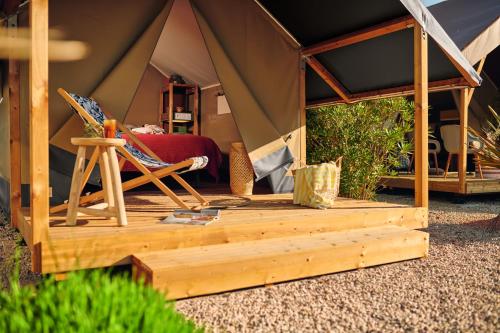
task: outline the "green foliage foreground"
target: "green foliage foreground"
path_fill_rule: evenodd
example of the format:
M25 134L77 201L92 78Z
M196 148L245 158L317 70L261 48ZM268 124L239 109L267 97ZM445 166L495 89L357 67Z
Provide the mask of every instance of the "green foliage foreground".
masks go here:
M357 104L330 106L309 110L307 116L307 164L316 164L335 160L343 155L340 189L340 195L358 199L373 199L381 176L390 174L393 169L401 166L401 162L412 148L411 144L405 141L405 135L413 131L413 124L414 104L403 98L393 98L355 103Z
M113 276L100 270L89 272L70 273L66 281L56 282L52 277L45 279L38 287L30 286L21 287L16 283L12 283L10 291L0 290L0 332L202 332L203 330L176 312L172 302L166 302L163 296L151 288L141 283L134 283L126 276Z

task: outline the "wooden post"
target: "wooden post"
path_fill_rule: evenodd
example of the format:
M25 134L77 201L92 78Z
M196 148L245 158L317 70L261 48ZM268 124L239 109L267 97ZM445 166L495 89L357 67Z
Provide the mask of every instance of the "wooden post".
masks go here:
M415 97L415 140L414 144L415 148L415 205L418 207L428 207L428 38L427 34L419 24L415 22L414 33L414 75Z
M8 76L9 84L10 127L10 209L11 223L12 227L18 227L18 212L21 207L21 140L20 109L20 68L19 61L9 57L9 72ZM8 32L9 36L15 38L17 35L17 14L8 19Z
M33 234L32 270L36 272L41 272L41 242L47 240L49 213L49 152L48 129L48 0L30 0L31 50L29 68L30 108L30 176L31 218Z
M466 178L467 164L468 134L468 110L470 90L469 88L465 88L460 90L460 111L459 109L460 117L460 147L458 157L458 167L459 189L459 193L464 194L466 193Z
M305 166L307 162L306 159L307 155L306 142L306 97L305 76L306 66L305 61L303 58L300 63L299 84L299 96L300 118L300 165L301 167Z
M173 123L174 97L174 88L173 83L169 83L169 90L168 113L168 134L173 134Z
M199 118L198 120L199 114L199 90L198 85L195 85L193 89L194 91L193 104L193 115L192 113L193 121L193 132L192 134L196 135L200 135Z

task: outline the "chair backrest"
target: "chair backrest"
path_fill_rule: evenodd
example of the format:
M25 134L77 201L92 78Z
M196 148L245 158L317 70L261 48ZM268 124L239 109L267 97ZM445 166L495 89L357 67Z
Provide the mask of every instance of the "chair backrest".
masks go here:
M440 131L444 146L447 152L454 154L458 154L460 147L460 125L445 125L440 127Z
M105 119L108 119L97 102L91 98L79 96L73 93L69 93L63 89L59 87L58 92L66 101L70 105L71 109L77 113L84 121L92 126L97 127L102 127Z
M111 116L107 116L96 101L90 98L81 96L68 92L59 87L58 92L69 104L74 111L87 123L94 127L101 128L103 127L105 119L111 118ZM164 167L171 164L164 162L146 146L131 133L129 132L126 134L147 153L145 153L134 147L134 146L127 142L124 147L127 151L143 165L154 168ZM116 130L116 138L122 138L121 132ZM125 129L119 122L118 126ZM121 155L120 151L117 152Z

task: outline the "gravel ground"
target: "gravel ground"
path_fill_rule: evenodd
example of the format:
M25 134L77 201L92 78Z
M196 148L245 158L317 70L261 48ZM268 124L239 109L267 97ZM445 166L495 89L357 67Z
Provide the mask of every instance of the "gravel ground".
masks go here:
M379 332L426 332L430 331L459 332L500 332L500 222L497 216L500 212L500 200L493 197L479 197L464 204L452 204L447 196L432 199L430 210L430 254L427 259L410 261L307 279L265 287L179 301L177 305L178 310L197 322L216 332ZM12 267L11 258L19 236L7 226L0 211L0 282L5 285ZM21 283L32 283L40 278L29 272L29 254L25 246L21 246ZM380 195L377 200L411 204L413 200L411 195Z
M500 221L493 223L500 211L500 200L489 197L481 197L462 205L451 203L445 197L430 201L430 254L427 259L410 261L307 279L265 287L179 301L176 306L182 313L217 332L379 332L427 332L431 331L456 332L498 332L500 328L499 316L500 308ZM380 195L378 200L412 204L413 198L409 195Z
M10 227L4 214L0 208L0 288L7 287L9 283L9 279L12 275L15 266L14 261L16 254L16 248L20 250L18 254L19 258L20 281L23 285L39 281L39 276L31 272L31 265L30 252L21 237L20 234Z

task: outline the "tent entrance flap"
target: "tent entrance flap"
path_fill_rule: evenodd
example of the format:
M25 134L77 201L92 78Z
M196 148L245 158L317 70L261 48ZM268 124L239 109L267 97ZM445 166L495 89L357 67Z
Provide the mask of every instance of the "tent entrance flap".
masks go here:
M300 53L297 45L293 44L274 28L273 23L259 5L252 1L240 2L228 0L205 1L191 0L194 13L212 62L232 112L233 117L249 155L257 180L273 175L270 181L274 192L282 192L283 188L275 184L283 184L289 168L294 162L294 156L299 156L298 141L300 118L299 77L300 65ZM291 137L286 143L283 137Z

